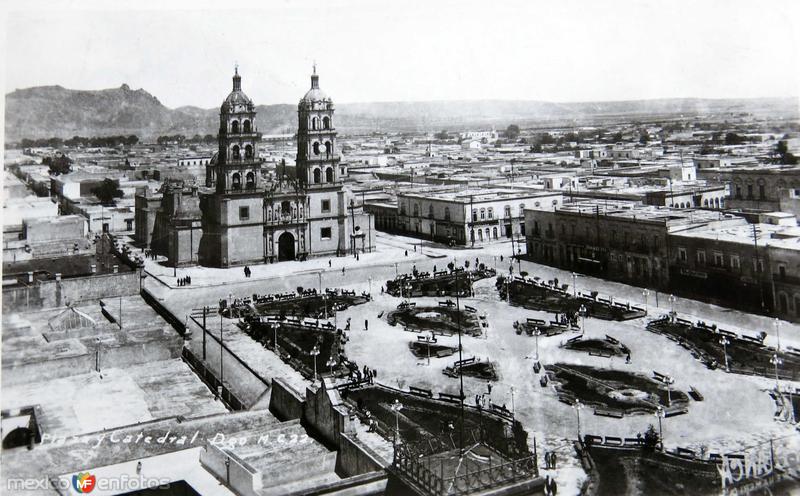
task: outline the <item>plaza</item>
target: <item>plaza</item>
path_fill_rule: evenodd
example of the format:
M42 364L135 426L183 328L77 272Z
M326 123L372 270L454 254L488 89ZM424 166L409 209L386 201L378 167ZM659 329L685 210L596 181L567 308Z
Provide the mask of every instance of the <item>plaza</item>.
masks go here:
M515 332L515 322L552 321L553 313L512 306L500 296L494 277L474 282L472 296L459 298L460 307L472 307L490 323L489 329L473 336L462 333L462 355L496 363L500 380L492 384L491 402L506 407L528 432L531 448L535 437L538 451L556 451L562 461L553 473L562 489L576 492L587 478L571 445L580 433L600 433L605 436L634 437L658 421L652 413L619 418L593 413L587 406L581 414L580 427L574 406L562 402L553 386L542 387L532 365L578 365L649 376L655 371L670 376L673 390L687 408L684 414L663 419L664 449L693 449L699 452L731 453L765 440L792 435L795 426L775 419L777 406L770 393L775 387L775 378L735 375L708 368L687 349L673 344L666 336L647 331L647 323L674 312L683 320L712 322L732 332L757 338L762 331L764 344L776 346L779 332L782 349L799 345L794 324L736 311L668 295L650 295L645 305L643 289L578 275L524 261L513 263L514 274L524 271L543 280L577 281L577 293L598 291L598 299L612 299L626 308L629 304L647 311L647 316L619 321L586 317L582 325L548 337ZM378 250L398 255L395 259L336 258L328 269L327 264L287 277L269 277L269 266L253 268L255 272L265 271L259 281L246 280L237 269L217 270L216 283L206 277L202 268L184 269L192 278L209 282L190 291L170 288L164 276L148 278L144 284L176 315L188 314L203 303L213 304L230 296L272 292L291 292L296 286L334 288L372 295L368 302L339 311L335 316L340 328L347 319L360 324L347 332L346 355L349 360L377 371L376 384L404 390L415 387L458 396L459 383L441 372L453 363L453 356L438 357L434 352L429 359L408 352L410 344L417 340L417 333L399 332L383 318L405 300L379 291L384 282L410 270L431 271L452 261L456 267L476 258L501 273L509 268L510 243L472 250L454 249L432 243L425 244L420 253L406 257L403 242L413 247L414 240L392 236L384 245L379 235ZM226 319L222 326L226 348L264 377L281 377L300 391L311 382ZM588 353L565 346L570 339L582 335L584 340L612 340L623 343L631 357L629 364L621 353ZM464 375L465 398L486 394L486 381ZM440 308L440 297L411 297L416 307ZM437 345L458 350L458 335L436 335ZM209 339L209 366L213 371L220 361ZM388 451L384 441L372 438L377 450ZM796 387L786 378L780 378L783 390ZM690 399L690 390L700 391L703 401ZM209 334L221 334L215 325L209 327ZM200 340L194 338L189 345L196 350ZM239 385L243 395L254 393ZM233 365L226 374L237 373Z

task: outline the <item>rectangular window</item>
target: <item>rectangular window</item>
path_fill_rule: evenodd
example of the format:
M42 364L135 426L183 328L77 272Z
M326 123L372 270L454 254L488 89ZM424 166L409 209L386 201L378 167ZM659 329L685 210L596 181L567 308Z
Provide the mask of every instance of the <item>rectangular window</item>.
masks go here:
M699 250L701 251L697 251L696 255L696 259L697 263L701 265L705 265L706 261L706 255L705 251Z
M331 239L332 235L332 229L329 227L324 227L320 229L320 235L321 239L326 240L327 240Z
M739 256L734 255L730 257L731 259L731 267L735 270L739 270L740 268L740 261Z
M321 201L321 211L324 213L330 212L330 200L325 199Z
M678 256L679 260L684 262L687 261L687 252L685 248L679 246L678 251Z
M242 220L248 220L249 218L249 207L245 206L243 207L239 207L239 219Z
M714 254L714 262L715 266L719 267L723 267L724 265L724 258L722 253L716 252Z

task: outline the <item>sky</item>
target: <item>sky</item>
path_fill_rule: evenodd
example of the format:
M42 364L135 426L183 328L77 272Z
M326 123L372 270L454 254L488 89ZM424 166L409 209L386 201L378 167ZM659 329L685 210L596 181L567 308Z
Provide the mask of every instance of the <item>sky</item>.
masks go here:
M27 0L4 9L3 69L6 93L18 88L53 84L75 89L103 89L127 84L134 89L143 88L171 108L187 105L217 107L229 92L234 64L238 63L244 90L257 104L296 103L307 90L313 61L317 63L321 87L337 102L503 99L561 102L621 100L678 97L730 98L800 96L800 0L512 0L497 2L466 0L389 1L363 0L262 1L238 0L234 11L228 2L200 0L170 2L168 11L155 1L124 2Z

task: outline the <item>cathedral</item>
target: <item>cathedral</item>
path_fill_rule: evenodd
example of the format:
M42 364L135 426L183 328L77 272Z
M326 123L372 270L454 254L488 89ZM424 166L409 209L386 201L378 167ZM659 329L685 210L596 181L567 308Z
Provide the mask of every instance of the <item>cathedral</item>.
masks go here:
M345 167L340 163L334 119L335 107L332 100L320 88L315 66L311 79L311 87L298 104L297 152L295 165L279 164L269 177L259 153L261 135L258 131L255 105L242 90L240 75L235 71L232 90L221 105L217 152L206 167L205 188L190 188L182 185L164 184L161 197L147 197L142 203L155 212L152 230L144 243L168 258L171 265L182 266L197 264L212 267L227 267L239 265L305 259L316 256L338 256L374 250L374 218L359 206L340 180ZM146 218L145 212L137 212L137 218Z

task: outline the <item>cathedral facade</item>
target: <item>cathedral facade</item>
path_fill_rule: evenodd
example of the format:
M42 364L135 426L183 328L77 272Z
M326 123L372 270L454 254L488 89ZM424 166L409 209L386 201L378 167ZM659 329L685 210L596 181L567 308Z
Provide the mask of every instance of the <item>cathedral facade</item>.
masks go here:
M315 70L311 77L311 87L298 104L297 156L295 166L278 165L271 175L274 179L266 180L264 164L258 153L262 135L257 130L255 104L243 93L238 67L233 77L233 89L221 105L217 152L206 169L206 188L199 192L199 205L191 219L182 211L183 219L171 219L174 208L162 208L161 221L156 223L151 239L161 241L150 246L168 258L171 264L179 266L197 264L213 267L221 267L291 260L302 260L316 256L337 256L374 250L374 217L362 210L343 183L334 119L335 109L333 102L319 87L319 77ZM189 227L189 235L171 231Z

